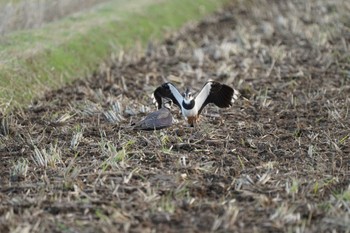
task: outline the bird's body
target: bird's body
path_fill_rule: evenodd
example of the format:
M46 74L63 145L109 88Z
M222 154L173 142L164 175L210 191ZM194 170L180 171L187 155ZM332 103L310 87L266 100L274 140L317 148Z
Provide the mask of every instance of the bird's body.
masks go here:
M193 126L198 122L199 116L199 112L198 105L196 105L194 100L192 100L189 102L187 102L184 98L184 100L181 107L181 111L184 118L187 119L189 125Z
M221 108L225 108L231 106L234 101L238 98L238 92L232 88L224 84L219 83L214 81L208 81L203 87L196 97L194 98L188 88L182 96L174 85L170 83L165 83L159 87L154 91L154 97L157 103L158 107L162 105L162 98L170 98L173 102L175 104L180 107L182 114L187 120L190 126L194 126L198 122L199 116L203 109L207 104L212 103Z
M133 129L136 130L157 130L165 128L170 127L174 122L170 109L171 103L167 102L168 103L163 103L163 107L158 110L147 115L145 118L138 122L133 125Z

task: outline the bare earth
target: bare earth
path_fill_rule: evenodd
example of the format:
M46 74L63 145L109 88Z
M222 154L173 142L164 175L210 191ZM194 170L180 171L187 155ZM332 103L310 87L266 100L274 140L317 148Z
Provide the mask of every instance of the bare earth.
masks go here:
M28 108L19 110L1 117L0 172L0 232L269 232L350 232L350 111L350 31L349 2L340 0L328 1L262 1L239 1L199 23L170 36L161 44L150 44L146 52L141 50L115 56L114 62L102 65L97 73L88 79L78 81L70 86L51 92ZM155 109L150 98L152 91L167 79L181 88L191 86L197 91L209 78L238 88L242 95L232 108L224 109L209 106L203 113L199 128L188 128L175 107L172 112L180 122L168 129L152 132L131 131L129 125Z

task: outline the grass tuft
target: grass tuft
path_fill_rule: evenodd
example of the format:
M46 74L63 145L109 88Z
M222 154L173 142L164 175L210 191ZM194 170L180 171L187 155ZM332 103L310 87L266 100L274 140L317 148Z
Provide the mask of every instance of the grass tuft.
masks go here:
M76 150L79 144L83 137L83 132L84 130L80 127L79 126L76 129L76 131L73 135L70 145L70 149Z
M32 156L31 157L35 165L39 167L50 168L57 168L58 163L63 163L61 157L61 151L57 144L55 145L50 144L50 145L49 149L38 149L35 145L34 147L34 151Z
M24 178L27 176L28 168L28 160L24 158L20 158L17 162L13 164L11 171L11 177L15 177Z

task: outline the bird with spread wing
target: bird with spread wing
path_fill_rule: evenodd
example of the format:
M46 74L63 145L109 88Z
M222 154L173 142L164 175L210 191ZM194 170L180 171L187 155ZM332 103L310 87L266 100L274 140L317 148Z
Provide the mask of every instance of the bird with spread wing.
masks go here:
M168 82L163 84L156 89L153 94L155 101L159 109L162 104L163 98L170 98L176 106L177 105L181 110L182 114L187 120L190 126L192 127L198 123L199 116L201 113L204 107L211 103L212 103L221 108L225 108L230 107L235 100L237 100L239 93L238 91L232 88L227 85L214 81L207 81L199 93L194 97L188 88L182 96L179 91L172 83Z

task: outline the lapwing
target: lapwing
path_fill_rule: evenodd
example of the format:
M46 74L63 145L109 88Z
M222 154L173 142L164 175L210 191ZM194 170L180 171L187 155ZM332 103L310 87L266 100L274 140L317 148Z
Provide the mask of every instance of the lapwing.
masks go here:
M231 106L233 102L237 99L239 95L238 91L232 88L227 85L214 81L207 81L201 90L195 98L188 87L182 96L179 91L172 83L168 82L163 84L156 89L153 94L156 103L158 107L162 106L162 98L170 98L173 102L175 104L180 107L182 114L187 120L190 126L193 127L198 123L199 116L201 113L204 107L210 103L212 103L221 108L226 108Z
M147 115L145 118L138 122L132 125L133 126L133 130L157 130L169 127L174 123L174 120L172 115L170 109L173 103L171 99L164 99L166 100L162 103L162 107L158 110Z

